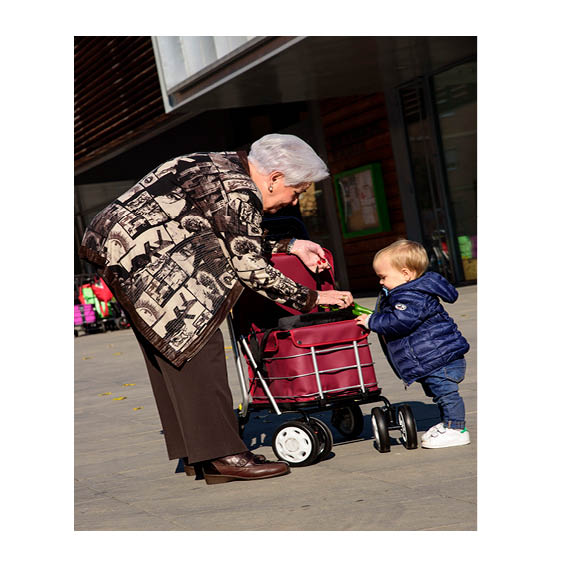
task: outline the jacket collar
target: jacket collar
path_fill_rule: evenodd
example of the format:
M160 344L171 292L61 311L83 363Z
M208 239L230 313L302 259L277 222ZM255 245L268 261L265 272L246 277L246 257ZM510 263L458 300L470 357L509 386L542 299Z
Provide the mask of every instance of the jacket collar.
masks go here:
M250 171L246 152L242 151L237 151L236 153L240 159L247 174L248 175L250 176Z

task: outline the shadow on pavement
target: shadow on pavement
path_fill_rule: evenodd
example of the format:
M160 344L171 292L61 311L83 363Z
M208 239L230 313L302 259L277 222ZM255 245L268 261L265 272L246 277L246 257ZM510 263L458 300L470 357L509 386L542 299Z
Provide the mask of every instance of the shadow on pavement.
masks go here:
M288 421L301 419L302 415L298 412L286 412L279 416L265 411L251 412L248 423L244 426L243 440L251 450L267 447L271 447L273 434L279 426ZM370 414L363 416L364 424L361 435L354 439L349 439L343 436L331 423L331 410L308 414L325 422L329 427L333 435L333 444L338 445L360 441L374 439ZM410 406L416 422L418 435L440 421L438 408L434 403L429 404L417 401L403 402ZM401 445L399 430L390 430L391 446ZM367 407L363 406L363 411L370 411L370 403ZM395 407L401 404L391 404Z

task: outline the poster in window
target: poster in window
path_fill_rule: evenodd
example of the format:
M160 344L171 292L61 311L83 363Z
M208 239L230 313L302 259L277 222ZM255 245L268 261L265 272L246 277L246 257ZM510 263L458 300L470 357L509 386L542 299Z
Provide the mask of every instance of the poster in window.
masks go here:
M334 175L334 180L343 236L347 238L390 231L390 225L385 196L381 167L379 163L373 163Z

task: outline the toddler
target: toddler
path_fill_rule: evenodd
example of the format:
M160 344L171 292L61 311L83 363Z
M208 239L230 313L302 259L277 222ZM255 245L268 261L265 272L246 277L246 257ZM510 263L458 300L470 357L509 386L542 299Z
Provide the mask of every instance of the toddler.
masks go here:
M438 405L442 422L429 429L421 438L423 448L439 448L470 444L469 433L465 426L465 412L464 403L459 393L458 384L464 379L466 366L464 355L469 349L468 343L440 303L439 298L453 304L458 296L457 290L440 274L426 271L429 263L427 254L421 243L405 240L400 240L377 252L373 262L373 267L383 287L373 314L357 316L357 322L378 334L385 353L395 373L408 385L416 381L421 384L426 395Z

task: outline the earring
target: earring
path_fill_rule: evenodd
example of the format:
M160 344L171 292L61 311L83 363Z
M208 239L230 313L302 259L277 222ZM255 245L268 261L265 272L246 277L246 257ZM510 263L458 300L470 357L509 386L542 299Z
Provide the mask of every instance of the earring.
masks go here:
M268 190L271 194L273 192L273 188L271 184L268 188Z

